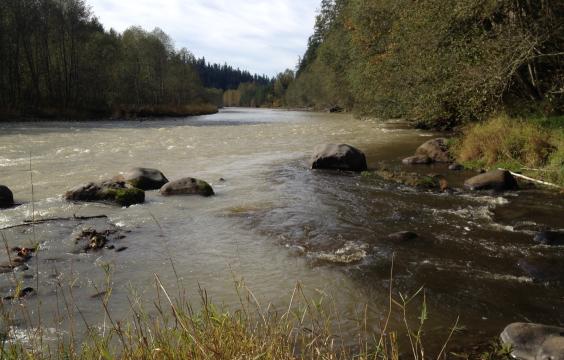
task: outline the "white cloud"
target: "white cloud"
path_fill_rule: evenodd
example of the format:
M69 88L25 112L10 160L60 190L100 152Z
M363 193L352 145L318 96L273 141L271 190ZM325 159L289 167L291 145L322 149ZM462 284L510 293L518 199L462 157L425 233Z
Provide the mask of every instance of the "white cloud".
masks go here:
M176 47L186 47L198 57L205 56L208 61L228 64L254 72L274 75L278 72L295 66L298 58L305 50L307 39L312 32L316 10L321 0L91 0L87 0L94 13L106 28L113 28L120 32L133 25L139 25L148 30L159 27L169 34L175 42Z

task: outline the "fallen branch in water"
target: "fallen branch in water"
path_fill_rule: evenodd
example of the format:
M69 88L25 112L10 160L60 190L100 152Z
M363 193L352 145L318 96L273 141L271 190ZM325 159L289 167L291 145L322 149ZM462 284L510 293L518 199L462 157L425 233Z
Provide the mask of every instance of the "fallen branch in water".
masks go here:
M500 168L497 170L505 171L509 171L509 173L515 177L523 179L529 181L556 188L563 189L561 186L551 183L536 179L532 178L519 174L513 172L505 169Z
M62 221L77 221L95 219L108 218L108 215L86 216L75 216L70 217L65 217L41 219L29 220L31 219L24 220L24 223L16 225L9 226L1 229L0 230L4 230L21 227L25 227L49 222Z

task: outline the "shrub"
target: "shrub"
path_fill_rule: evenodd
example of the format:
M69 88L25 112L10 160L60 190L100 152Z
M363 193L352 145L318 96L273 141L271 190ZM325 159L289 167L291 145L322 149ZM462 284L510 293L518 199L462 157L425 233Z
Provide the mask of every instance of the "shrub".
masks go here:
M477 161L485 165L490 166L501 162L513 164L517 163L527 167L541 167L547 165L549 158L557 149L554 137L551 132L534 123L519 119L513 119L506 116L497 116L486 122L469 126L464 133L463 139L455 146L459 161L466 162Z

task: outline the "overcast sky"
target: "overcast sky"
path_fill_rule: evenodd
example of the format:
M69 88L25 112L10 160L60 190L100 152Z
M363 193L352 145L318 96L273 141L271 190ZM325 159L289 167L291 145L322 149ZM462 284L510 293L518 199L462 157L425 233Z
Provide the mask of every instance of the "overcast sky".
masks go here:
M88 0L87 2L106 29L113 28L120 32L132 25L139 25L148 30L159 27L172 37L177 48L186 47L198 57L204 56L210 62L227 63L236 67L258 73L272 76L287 68L294 68L298 58L305 50L307 39L312 32L315 15L321 0Z

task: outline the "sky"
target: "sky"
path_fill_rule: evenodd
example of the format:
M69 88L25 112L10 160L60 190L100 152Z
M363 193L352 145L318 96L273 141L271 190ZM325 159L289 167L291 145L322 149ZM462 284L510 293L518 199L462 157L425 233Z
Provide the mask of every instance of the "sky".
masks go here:
M311 34L320 0L87 0L94 14L107 29L113 28L120 32L135 24L149 30L159 27L173 39L176 48L186 47L198 58L205 57L207 61L221 64L226 63L255 73L273 76L287 68L294 69L300 56L304 53L308 38Z

